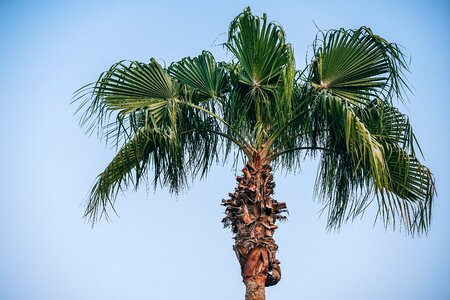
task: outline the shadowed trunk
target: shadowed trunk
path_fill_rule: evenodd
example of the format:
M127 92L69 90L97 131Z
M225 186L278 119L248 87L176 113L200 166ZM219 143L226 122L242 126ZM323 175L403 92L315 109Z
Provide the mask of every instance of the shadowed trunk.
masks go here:
M237 176L238 185L233 193L229 193L230 200L221 200L226 208L226 216L223 220L226 227L231 227L234 234L235 243L234 250L240 264L243 281L246 286L246 300L265 300L265 287L277 284L281 277L279 262L276 258L276 252L278 247L273 238L274 232L277 227L274 222L287 218L281 214L286 211L286 204L275 200L271 197L275 185L273 181L272 168L256 153L251 161L243 168L243 176Z

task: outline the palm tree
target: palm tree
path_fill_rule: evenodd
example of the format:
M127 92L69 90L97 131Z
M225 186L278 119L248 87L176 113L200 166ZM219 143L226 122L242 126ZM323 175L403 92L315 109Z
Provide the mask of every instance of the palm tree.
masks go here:
M117 148L117 154L96 180L88 199L85 216L94 223L103 216L108 217L108 207L112 207L118 193L130 185L137 187L142 183L169 187L170 192L176 193L185 188L188 179L206 176L213 164L231 158L245 163L241 176L237 176L237 188L222 203L226 208L223 223L233 231L235 238L234 250L240 264L247 300L265 299L265 287L277 284L281 277L279 262L276 258L277 246L273 238L277 220L285 220L286 204L272 198L274 187L272 168L296 171L306 156L320 157L315 189L327 212L327 224L330 229L340 227L342 223L359 215L373 202L378 205L377 219L394 228L402 226L410 235L427 233L430 223L432 202L435 192L433 177L429 170L419 162L416 153L421 153L407 116L393 106L395 100L402 100L409 89L404 74L408 66L399 46L388 42L365 27L354 30L339 29L319 32L312 45L312 59L303 71L296 70L292 45L287 43L281 25L267 21L266 15L254 17L248 7L231 22L225 47L233 56L230 62L217 62L211 53L205 51L195 58L187 57L164 68L154 58L148 63L120 61L102 74L97 81L78 90L73 98L79 103L80 121L88 132L94 132Z

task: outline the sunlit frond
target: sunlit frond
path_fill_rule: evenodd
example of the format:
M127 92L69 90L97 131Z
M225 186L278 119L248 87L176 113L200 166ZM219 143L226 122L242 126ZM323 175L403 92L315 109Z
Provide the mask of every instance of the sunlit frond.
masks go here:
M256 88L271 89L275 90L278 77L282 74L283 68L291 59L288 46L285 41L285 34L283 29L278 25L274 23L269 23L265 14L260 18L251 14L250 9L247 9L235 18L230 25L226 46L236 57L242 69L240 76L240 81L245 84Z
M384 157L384 150L382 146L376 138L369 130L362 120L348 102L339 97L323 92L316 97L323 116L323 125L326 129L327 133L324 138L325 138L324 146L337 154L339 159L340 154L349 155L344 159L351 161L351 165L352 169L359 168L363 169L372 179L375 191L382 191L388 184L388 177L387 166ZM326 153L328 158L334 154Z
M310 82L314 88L330 90L335 95L357 103L365 103L375 97L389 99L394 95L402 99L402 91L408 88L404 76L404 71L408 69L405 57L398 45L391 43L376 35L367 26L354 30L332 30L319 33L313 45L314 55L311 67Z
M169 69L169 74L184 84L197 91L207 98L215 98L223 93L227 83L227 75L224 69L217 64L212 54L204 50L202 54L197 57L192 58L188 57L184 58L180 61L172 64Z
M261 145L266 141L276 125L286 122L292 114L292 98L295 69L295 64L292 46L286 42L283 27L273 22L268 22L265 14L261 17L252 15L248 7L244 12L239 15L231 22L228 33L228 40L225 45L235 57L234 63L230 65L232 91L230 95L230 105L232 121L238 126L252 135L256 144Z
M74 102L80 103L77 111L84 111L80 120L81 125L87 127L87 131L91 131L95 128L98 128L99 136L103 136L107 125L109 134L120 132L126 133L121 126L114 126L109 123L114 111L119 110L122 115L138 111L143 108L161 104L160 99L169 99L173 97L175 88L170 77L160 65L153 58L149 64L137 62L131 62L127 64L123 62L116 63L107 71L100 76L96 83L88 85L77 91L74 97ZM135 115L131 115L127 121L133 124ZM121 122L115 122L111 124L121 125Z
M325 142L320 145L327 150L323 153L316 184L316 190L321 199L325 202L328 212L328 227L337 228L346 220L361 215L373 198L377 199L379 210L379 215L386 225L400 223L412 234L427 232L430 220L432 200L435 193L434 182L432 175L428 169L420 163L414 155L407 152L416 141L406 117L388 103L382 104L377 101L373 101L364 109L353 107L343 99L338 97L321 93L316 99L321 103L317 106L321 111L321 125L326 128L322 136Z

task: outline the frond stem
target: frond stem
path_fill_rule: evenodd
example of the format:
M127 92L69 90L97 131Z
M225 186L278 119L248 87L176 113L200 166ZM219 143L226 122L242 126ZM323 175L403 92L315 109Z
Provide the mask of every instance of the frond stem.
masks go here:
M216 134L225 138L236 144L241 150L243 150L247 157L251 157L254 150L253 147L246 145L240 142L233 137L229 135L218 131L210 130L204 130L215 134Z
M251 157L252 149L253 148L250 148L244 144L240 142L233 137L225 133L213 130L205 129L204 130L198 129L190 129L192 130L187 130L180 133L181 134L187 134L195 131L200 132L209 132L223 137L229 140L235 144L249 157Z
M202 107L189 102L182 101L176 98L176 102L183 104L202 111L206 113L220 121L232 131L243 142L244 148L251 149L252 149L252 147L243 141L246 139L234 128L227 122L222 118L216 114Z
M303 150L318 150L334 152L338 153L335 150L322 147L296 147L298 148L293 148L284 150L273 154L268 157L267 159L269 162L273 160L279 156L284 154L296 151Z
M299 117L305 112L302 111L296 115L290 120L282 127L277 130L272 136L264 145L265 150L266 154L268 153L271 147L275 142L280 135Z

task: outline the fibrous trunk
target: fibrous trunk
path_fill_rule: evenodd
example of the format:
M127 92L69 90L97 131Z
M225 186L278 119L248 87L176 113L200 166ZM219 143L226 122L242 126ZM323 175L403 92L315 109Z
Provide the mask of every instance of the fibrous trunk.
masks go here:
M234 249L241 267L241 273L246 289L246 300L265 300L265 287L277 284L281 277L279 262L276 258L276 252L278 247L273 238L274 232L277 227L275 221L287 218L281 214L286 211L286 204L275 200L271 197L275 185L271 166L261 159L258 155L254 155L252 160L247 163L243 170L243 176L236 177L238 184L234 193L229 193L230 199L221 201L226 208L226 216L223 220L226 227L231 227L234 234L235 243Z

